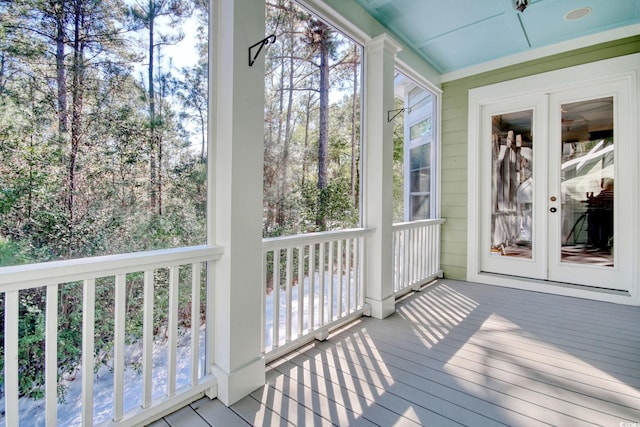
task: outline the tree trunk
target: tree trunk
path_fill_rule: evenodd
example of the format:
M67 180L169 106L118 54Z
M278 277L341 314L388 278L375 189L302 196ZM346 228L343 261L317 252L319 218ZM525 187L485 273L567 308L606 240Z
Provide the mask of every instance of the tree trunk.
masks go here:
M291 30L288 35L292 53L289 57L288 93L286 119L281 161L280 168L281 166L282 176L279 184L278 211L278 217L277 221L280 226L284 225L286 221L285 208L287 198L288 180L290 141L292 124L291 123L292 110L293 106L294 66L293 48L294 40L293 33Z
M199 116L201 135L201 153L200 157L203 162L205 160L206 144L206 127L207 123L206 110L199 108L198 110Z
M60 136L67 132L68 125L67 122L67 102L66 95L67 95L65 66L64 62L65 56L65 41L64 37L65 33L65 13L64 0L59 0L55 5L57 9L55 13L56 31L56 50L57 92L58 114L58 131Z
M351 171L350 175L351 187L351 192L353 199L353 204L354 208L358 208L359 204L359 192L357 186L356 172L357 168L356 150L358 143L356 131L357 121L356 117L358 110L358 73L359 63L358 46L354 45L353 68L353 89L352 106L351 129Z
M157 138L156 131L155 108L154 73L154 31L155 9L155 3L151 0L149 2L149 13L148 17L149 21L149 38L148 55L149 59L148 70L148 86L149 108L149 119L150 133L149 154L150 182L150 211L153 216L157 211L157 152Z
M73 58L72 118L71 129L71 148L69 158L68 181L68 200L69 224L68 222L69 241L72 242L74 235L74 225L76 181L76 165L82 137L81 127L82 123L83 97L84 69L84 51L85 43L83 39L84 12L82 6L82 0L77 0L75 4ZM71 255L71 246L69 246L69 255Z
M316 225L322 230L326 230L326 210L324 205L326 202L324 195L326 189L328 185L327 173L328 155L329 108L329 53L328 38L329 32L328 28L322 31L322 39L319 44L320 50L320 84L319 88L320 96L320 115L319 132L318 155L318 180L317 187L319 190L319 197L318 216L316 220Z
M305 118L304 141L303 158L302 171L301 188L304 188L305 185L308 166L307 162L308 158L309 132L310 125L311 105L312 95L309 95L307 99L305 111Z

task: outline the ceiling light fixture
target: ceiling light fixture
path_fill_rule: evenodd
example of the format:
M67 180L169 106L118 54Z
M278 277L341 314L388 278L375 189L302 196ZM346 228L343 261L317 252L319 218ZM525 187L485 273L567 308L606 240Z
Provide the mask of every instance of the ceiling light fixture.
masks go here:
M575 9L568 12L564 15L564 20L569 21L574 21L583 18L591 13L592 9L589 7L580 7L582 8Z
M528 5L528 0L515 0L515 4L514 5L515 9L519 11L519 12L523 12L526 8Z

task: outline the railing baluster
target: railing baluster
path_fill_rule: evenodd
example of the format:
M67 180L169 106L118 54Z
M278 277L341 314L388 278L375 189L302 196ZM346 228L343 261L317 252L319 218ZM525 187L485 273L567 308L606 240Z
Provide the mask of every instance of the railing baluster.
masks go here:
M319 289L319 298L318 305L319 319L318 326L321 327L324 325L325 311L325 271L326 267L325 252L326 246L325 242L320 243L320 247L319 262L318 267L320 284Z
M415 239L413 255L414 271L414 278L412 284L416 284L421 280L420 261L421 249L420 245L421 241L420 239L421 233L421 228L415 228L414 231L414 239Z
M309 244L309 280L308 278L309 286L308 309L308 332L315 330L315 320L314 316L315 312L315 250L316 243Z
M280 249L276 249L275 248L273 258L273 328L272 347L278 347L280 343L280 330L279 326L280 322L280 263L281 253Z
M167 374L168 378L167 389L167 396L174 396L176 391L177 341L178 307L179 299L179 266L171 266L169 269L169 302L168 325L168 365Z
M435 229L434 238L432 243L432 247L434 255L434 260L433 273L435 274L440 268L440 240L441 226L442 225L438 224Z
M298 320L297 337L303 336L304 301L304 292L305 288L304 283L305 261L305 246L299 246L297 250L298 256L298 287L297 298Z
M358 283L357 287L358 297L358 307L360 308L364 307L365 300L364 283L364 263L366 247L364 237L360 237L358 240L358 252L359 256L358 261Z
M411 279L409 272L410 258L410 230L404 230L403 235L403 264L404 262L403 271L403 279L405 286L409 284Z
M118 274L115 278L115 305L114 309L115 313L114 326L114 382L113 397L114 413L113 420L117 422L121 420L123 416L123 412L124 396L123 392L124 388L124 374L125 366L124 362L125 348L125 331L126 309L126 274Z
M413 231L414 236L414 240L412 262L414 264L413 273L414 271L414 276L412 281L412 285L417 284L421 278L420 273L420 253L421 255L420 246L420 232L421 228L415 228Z
M347 286L346 299L346 312L347 314L352 311L351 302L351 295L353 287L352 274L352 247L353 239L346 239L346 282Z
M82 425L87 426L93 425L93 394L94 358L95 294L95 279L86 279L83 284L83 308L82 355Z
M190 385L194 386L198 384L200 371L199 365L200 337L200 310L201 288L201 263L192 263L191 266L192 270L191 289L191 373Z
M408 240L409 240L408 247L408 254L407 258L408 268L408 285L410 286L414 284L415 280L415 254L416 246L415 233L415 229L411 228L413 229L408 230L408 235L409 233Z
M57 352L58 318L58 284L54 285L48 285L46 289L46 323L45 352L45 400L46 422L46 426L57 426L57 420Z
M418 283L424 277L423 272L422 266L423 244L423 235L424 227L416 228L416 237L417 245L415 253L416 273L416 278L415 282Z
M285 342L290 342L292 334L292 266L293 262L292 251L292 247L286 247L285 282L285 297L286 299L285 304L286 308L285 317Z
M421 227L420 230L419 263L420 267L419 272L420 277L425 277L429 275L428 267L427 265L429 253L428 242L427 236L428 230L432 227Z
M425 274L427 275L431 275L435 273L434 265L434 257L435 253L434 248L434 240L433 238L435 230L440 226L436 225L428 228L425 233L425 237L426 241L425 246L427 249L426 271Z
M144 272L143 323L143 364L142 368L143 376L143 391L142 408L150 408L152 401L152 390L153 346L154 338L153 334L154 318L154 270L148 270Z
M404 286L404 278L403 274L404 262L404 244L403 239L404 231L400 230L397 234L398 244L398 283L400 284L400 288Z
M215 359L215 305L213 299L215 292L215 282L217 263L208 260L205 264L205 281L206 285L205 290L206 293L205 298L206 302L205 307L205 359L204 376L211 374ZM212 388L206 391L207 396L214 399L216 390ZM264 298L266 298L266 290L262 293L263 297L262 311L264 309ZM263 336L264 334L264 326L263 328ZM264 345L264 336L263 343Z
M333 274L334 266L334 246L335 240L328 241L329 247L328 270L329 287L328 290L328 307L327 322L333 322L334 312L333 307L334 289L335 285L334 280L334 272Z
M14 427L19 425L19 386L18 369L19 347L19 290L5 292L4 353L5 362L4 365L4 374L5 382L4 386L5 398L5 413L6 427Z
M338 252L337 256L338 260L337 273L337 302L336 313L338 318L342 317L343 313L343 276L344 278L343 269L343 244L344 240L337 240L336 243Z
M392 240L392 250L393 264L392 262L393 286L394 292L398 290L399 286L398 263L398 233L394 230Z
M267 320L267 312L266 308L267 294L268 272L268 255L269 251L263 251L262 283L265 288L261 293L262 297L262 303L261 305L263 324L261 336L261 348L264 349L266 348ZM207 331L209 327L208 320L209 320L207 317Z

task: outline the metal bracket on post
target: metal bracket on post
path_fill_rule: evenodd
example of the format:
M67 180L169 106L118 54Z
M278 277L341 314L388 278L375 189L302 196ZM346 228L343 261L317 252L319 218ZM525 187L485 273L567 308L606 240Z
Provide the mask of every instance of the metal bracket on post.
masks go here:
M394 119L400 114L406 111L408 113L412 112L410 108L399 108L401 109L396 109L390 110L387 112L388 116L387 117L387 121L390 122ZM392 115L391 116L392 113L396 113Z
M273 35L268 36L264 39L260 41L249 47L248 51L249 53L249 66L252 66L255 62L263 47L270 43L275 43L276 39L275 34L271 34ZM256 55L252 55L252 49L258 48L255 54Z

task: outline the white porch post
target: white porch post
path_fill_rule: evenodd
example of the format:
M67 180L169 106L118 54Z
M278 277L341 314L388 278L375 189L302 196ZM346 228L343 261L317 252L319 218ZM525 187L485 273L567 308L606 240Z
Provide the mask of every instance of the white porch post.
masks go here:
M371 40L366 46L365 79L365 144L363 149L364 169L364 222L367 227L375 228L374 234L367 239L365 288L366 302L371 306L371 316L383 319L395 311L395 299L393 293L392 225L393 185L393 145L392 124L387 122L387 112L394 108L394 58L401 47L388 36L384 34Z
M261 295L265 290L261 282L262 256L263 130L264 84L264 51L252 66L248 66L248 48L265 37L264 2L252 0L218 0L214 11L216 51L211 59L215 76L212 101L215 105L212 120L215 127L210 160L213 164L214 184L209 222L210 242L224 246L224 256L216 263L214 303L215 338L214 365L212 369L218 379L218 398L226 405L231 405L265 383L265 365L261 345L262 312Z

